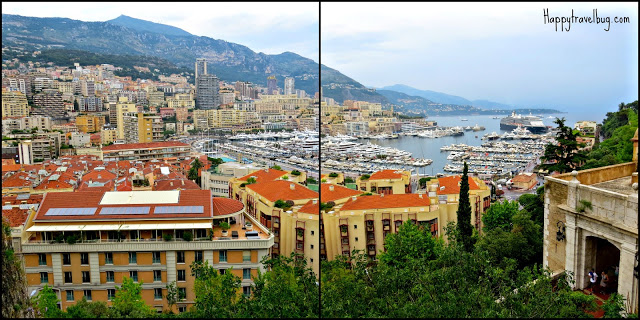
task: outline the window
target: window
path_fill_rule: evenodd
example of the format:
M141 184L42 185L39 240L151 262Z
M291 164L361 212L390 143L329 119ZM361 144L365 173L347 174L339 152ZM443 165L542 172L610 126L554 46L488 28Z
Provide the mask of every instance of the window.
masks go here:
M106 271L106 282L114 282L114 271Z
M90 283L90 272L88 271L82 271L82 282L85 283Z
M313 258L310 258L310 262L313 263Z
M88 253L80 253L81 259L81 264L83 265L87 265L89 264L89 260Z
M160 252L153 252L153 259L152 263L161 263Z
M45 284L48 283L48 273L46 272L40 272L40 274L41 284Z
M198 262L202 261L203 259L203 251L195 251L195 261Z
M186 281L186 274L185 270L177 270L177 280L180 281Z
M136 271L130 271L130 277L134 282L138 282L138 272Z
M354 224L354 229L357 229L357 225Z
M186 306L179 306L178 309L179 313L187 312L186 311Z
M160 282L162 281L161 276L161 270L154 270L154 282Z
M108 300L111 301L115 296L115 289L107 289L108 293Z
M312 243L310 246L310 249L313 249L314 247L314 246Z
M129 264L137 264L137 253L135 252L129 252Z
M357 242L358 241L358 237L355 237L355 241Z
M84 295L87 301L91 301L92 299L92 290L84 290Z
M247 268L244 268L243 271L243 279L249 279L250 281L251 277L251 269Z
M154 299L157 300L161 300L163 298L162 289L163 288L155 288L154 291Z
M177 263L185 263L185 255L184 251L177 251Z
M227 251L225 250L220 250L219 253L219 262L227 262Z
M71 265L71 263L70 254L68 253L63 253L63 265Z
M244 250L243 253L243 262L251 262L251 251L247 250Z
M180 300L186 300L186 288L180 287L179 289L178 287L178 292Z
M206 235L207 229L197 229L196 232L196 238L205 238L208 236Z
M73 301L74 299L74 291L72 290L66 290L66 300L69 301Z
M243 295L247 297L249 297L251 294L251 287L249 286L244 286L243 289Z
M64 283L72 283L72 272L65 272L64 275Z
M220 275L224 275L226 271L226 269L219 269L219 271Z
M313 230L309 232L312 232L310 233L313 237L314 234L314 231Z
M38 254L39 258L39 265L47 265L46 256L46 254Z
M113 264L113 254L109 252L107 253L105 253L105 264Z

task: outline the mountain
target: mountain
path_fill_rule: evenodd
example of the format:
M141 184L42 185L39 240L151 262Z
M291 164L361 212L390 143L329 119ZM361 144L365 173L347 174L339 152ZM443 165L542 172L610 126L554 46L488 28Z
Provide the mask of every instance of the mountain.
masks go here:
M120 15L120 16L114 19L106 21L104 22L112 24L117 25L140 31L143 31L176 36L192 36L191 34L179 28L163 24L151 22L144 20L138 19L124 15Z
M116 18L120 23L104 22L87 22L65 18L37 18L6 14L2 14L2 48L10 47L22 48L26 50L68 49L79 50L102 54L144 56L155 56L190 70L194 69L196 58L208 58L211 72L226 81L249 81L266 87L266 76L275 75L280 88L284 87L284 77L290 76L295 78L295 88L304 90L313 96L319 86L318 64L312 60L290 52L274 55L254 52L246 46L203 36L187 35L174 35L180 29L167 26L137 19ZM170 34L148 31L169 30Z
M411 96L419 96L432 101L444 104L469 105L480 108L491 109L513 109L514 106L509 105L486 100L469 100L462 97L429 90L422 90L400 84L395 84L397 85L383 87L382 90L391 90L401 92Z
M389 104L389 100L384 96L376 92L376 89L367 88L363 85L332 68L322 65L321 67L322 89L323 97L327 97L332 98L342 105L344 100L356 100L380 103L384 105Z

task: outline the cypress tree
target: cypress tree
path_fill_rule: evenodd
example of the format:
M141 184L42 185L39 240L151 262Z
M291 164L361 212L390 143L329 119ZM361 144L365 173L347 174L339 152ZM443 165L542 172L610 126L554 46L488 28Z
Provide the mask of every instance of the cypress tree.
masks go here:
M471 207L469 199L468 165L465 160L464 165L463 174L461 178L459 198L459 203L457 211L457 226L459 235L459 238L467 252L471 252L473 249L473 245L471 237L472 235L472 228L470 220L471 216Z

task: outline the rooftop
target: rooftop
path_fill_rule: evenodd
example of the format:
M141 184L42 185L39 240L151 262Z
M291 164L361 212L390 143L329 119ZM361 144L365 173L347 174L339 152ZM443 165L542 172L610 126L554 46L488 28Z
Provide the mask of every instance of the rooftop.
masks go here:
M162 142L139 143L123 144L115 144L103 147L102 150L105 151L133 150L134 149L152 149L157 148L180 147L189 147L189 144L184 143L176 141L166 141Z
M341 211L354 210L383 209L390 208L419 207L428 207L430 204L429 196L417 194L391 194L389 195L376 195L356 197L356 200L350 199L340 208Z
M268 199L269 201L274 202L278 200L294 200L318 198L319 194L316 192L309 189L302 185L292 182L281 180L275 180L247 185L246 188L252 190L258 194Z
M591 185L593 187L622 194L627 195L637 194L637 191L632 188L631 183L631 177L629 176L598 183Z

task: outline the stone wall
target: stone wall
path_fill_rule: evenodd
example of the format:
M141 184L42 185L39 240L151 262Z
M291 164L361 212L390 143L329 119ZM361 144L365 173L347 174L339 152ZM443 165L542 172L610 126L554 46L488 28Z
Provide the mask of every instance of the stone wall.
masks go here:
M568 187L566 184L548 180L545 184L545 192L544 209L545 213L544 224L544 236L543 259L543 264L548 267L553 271L560 271L565 269L565 247L566 241L556 241L556 234L558 230L557 224L559 220L566 225L566 220L564 211L560 210L557 206L566 204L568 193Z
M633 162L626 163L591 169L578 171L577 179L584 185L590 185L619 178L630 176L636 171L637 163ZM565 173L557 176L553 176L553 178L561 179L567 181L571 181L572 179L571 173Z

